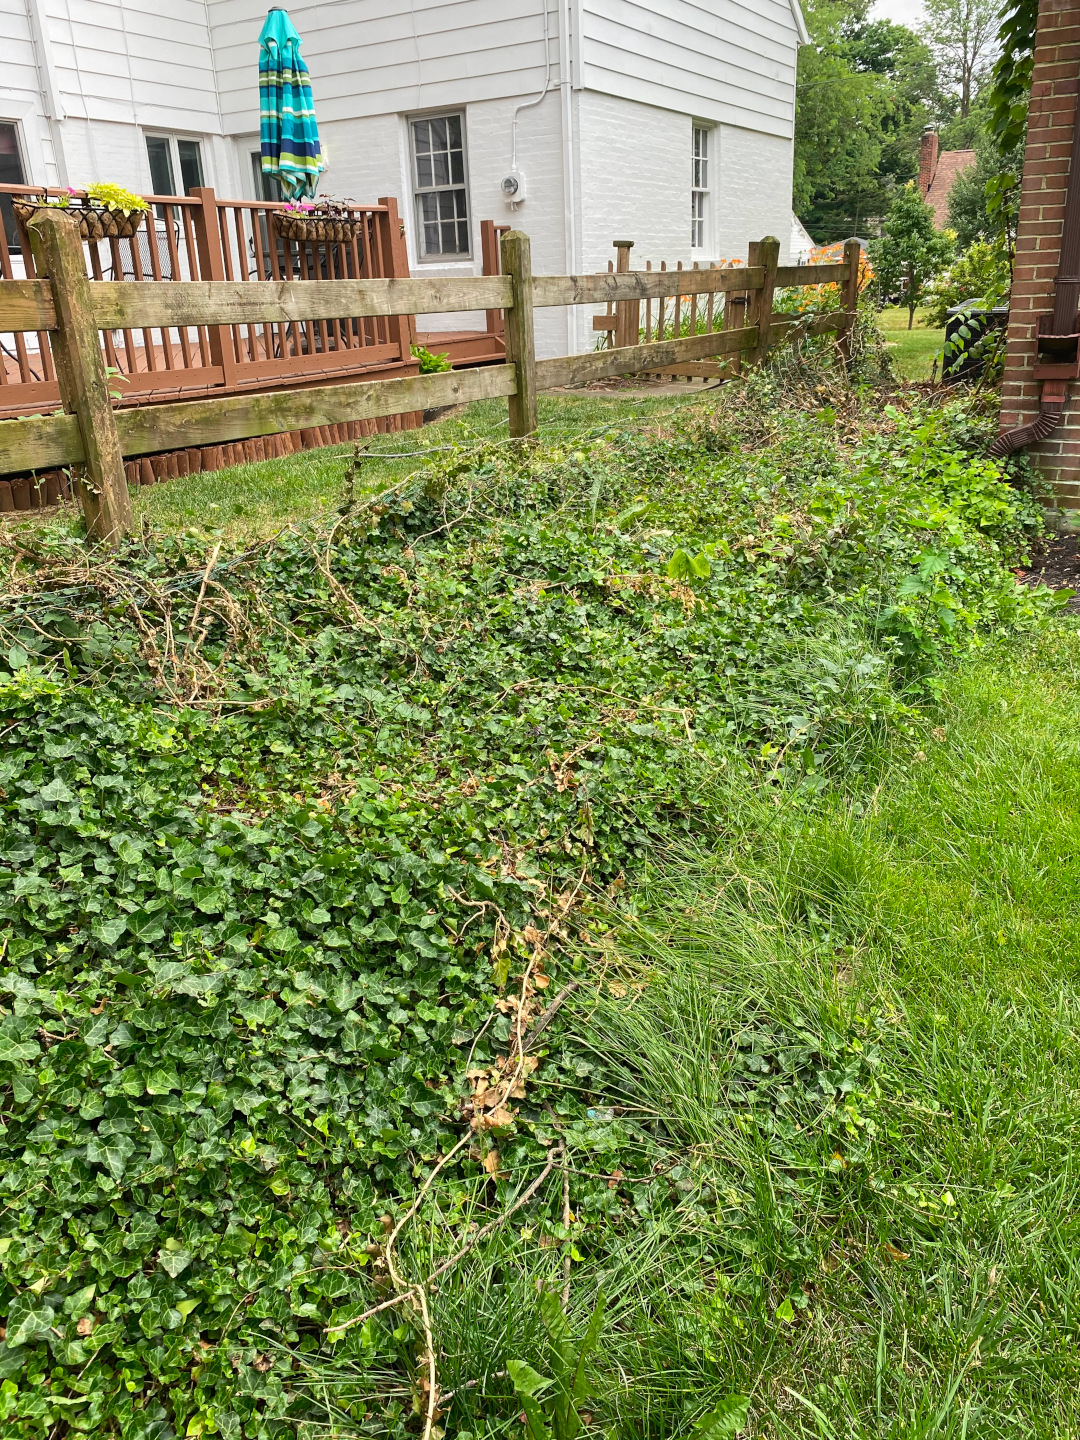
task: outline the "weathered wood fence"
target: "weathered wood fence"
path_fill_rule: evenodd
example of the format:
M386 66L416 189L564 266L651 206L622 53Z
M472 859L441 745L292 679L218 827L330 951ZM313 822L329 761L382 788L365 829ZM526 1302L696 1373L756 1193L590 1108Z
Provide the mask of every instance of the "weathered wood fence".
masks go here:
M754 263L738 269L532 277L529 237L513 230L501 237L502 275L454 278L166 282L87 279L76 224L58 210L41 212L28 227L38 279L0 281L0 330L39 333L49 340L65 413L0 421L0 475L71 466L90 533L109 541L127 532L133 523L123 458L194 446L204 446L499 397L509 401L511 435L523 439L537 431L537 392L732 355L759 361L799 323L798 317L772 313L777 286L839 283L844 307L813 320L809 333L835 331L846 354L857 297L859 252L853 244L842 265L778 267L779 242L772 237L757 243ZM464 310L504 312L507 363L444 373L113 409L99 332L132 329L290 325L348 316L389 319ZM533 307L618 304L635 311L645 301L735 294L748 297L743 325L556 359L535 359Z

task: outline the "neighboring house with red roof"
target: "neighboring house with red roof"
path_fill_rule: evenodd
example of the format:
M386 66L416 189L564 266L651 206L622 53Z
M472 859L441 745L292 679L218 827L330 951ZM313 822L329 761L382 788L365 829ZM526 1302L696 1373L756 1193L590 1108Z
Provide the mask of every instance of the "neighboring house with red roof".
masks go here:
M942 230L947 227L949 195L958 177L976 161L976 152L972 149L939 152L938 134L931 128L926 128L921 137L919 180L920 193L933 210L935 229Z

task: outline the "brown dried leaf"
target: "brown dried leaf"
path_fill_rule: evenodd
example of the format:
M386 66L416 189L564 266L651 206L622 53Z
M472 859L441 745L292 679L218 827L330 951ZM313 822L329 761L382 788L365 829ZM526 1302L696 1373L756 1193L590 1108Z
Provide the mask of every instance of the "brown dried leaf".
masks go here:
M481 1163L484 1170L490 1175L496 1175L499 1169L500 1161L500 1156L497 1148L493 1147L484 1155Z
M77 1333L81 1336L86 1336L91 1334L96 1324L92 1316L83 1316L77 1323L76 1327Z

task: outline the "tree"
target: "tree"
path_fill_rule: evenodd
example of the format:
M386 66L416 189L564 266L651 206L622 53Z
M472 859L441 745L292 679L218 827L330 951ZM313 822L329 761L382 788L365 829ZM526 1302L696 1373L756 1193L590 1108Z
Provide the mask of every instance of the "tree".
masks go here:
M908 307L910 329L913 325L915 311L930 281L951 258L953 247L951 236L935 231L932 210L921 197L915 182L909 182L895 193L884 223L882 237L870 245L870 256L875 274L875 282L881 295L899 294L901 303Z
M942 82L956 94L961 118L968 115L978 91L990 71L999 23L999 0L926 0L927 21L922 31L935 56Z
M852 234L868 216L880 214L886 205L886 194L880 172L883 138L882 123L890 104L886 77L869 69L859 71L844 50L852 28L866 24L869 0L810 0L802 6L812 43L799 49L795 131L794 208L817 240L823 243Z
M886 20L859 20L846 23L837 50L856 72L879 75L885 80L888 104L881 118L882 151L878 170L885 183L902 184L918 175L921 135L928 124L940 118L947 108L932 53L924 40L905 26Z

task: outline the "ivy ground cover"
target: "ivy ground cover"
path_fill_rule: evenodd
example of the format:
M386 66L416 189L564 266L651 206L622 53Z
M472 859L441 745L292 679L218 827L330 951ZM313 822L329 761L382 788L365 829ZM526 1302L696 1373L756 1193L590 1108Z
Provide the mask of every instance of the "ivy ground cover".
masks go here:
M1039 526L1037 506L981 453L984 424L965 409L890 410L823 377L809 407L785 408L783 390L760 376L709 412L640 430L614 428L520 456L501 445L462 448L378 497L344 490L338 514L236 555L206 534L158 538L108 560L59 532L22 545L4 610L0 795L3 1342L0 1346L0 1405L12 1436L418 1434L430 1409L415 1313L399 1306L352 1324L386 1294L385 1240L435 1165L466 1137L399 1253L417 1280L524 1193L560 1143L575 1165L571 1208L559 1186L538 1191L511 1231L540 1261L578 1264L635 1235L670 1236L687 1218L665 1127L611 1098L618 1086L567 1003L537 1052L526 1055L522 1024L611 956L610 907L632 892L648 855L714 832L759 788L810 807L872 778L890 739L910 729L944 662L984 636L1041 625L1054 599L1018 586L1010 570ZM693 1402L676 1391L645 1414L612 1410L596 1421L629 1434L681 1435ZM517 1409L504 1381L485 1389L459 1376L474 1433L514 1433ZM524 1286L490 1348L527 1357L538 1333ZM438 1420L467 1433L448 1375ZM476 1359L447 1316L446 1353ZM821 1069L836 1070L851 1041L844 1030ZM628 1219L618 1185L638 1181ZM482 1098L514 1071L493 1111ZM826 1074L814 1104L833 1105Z

